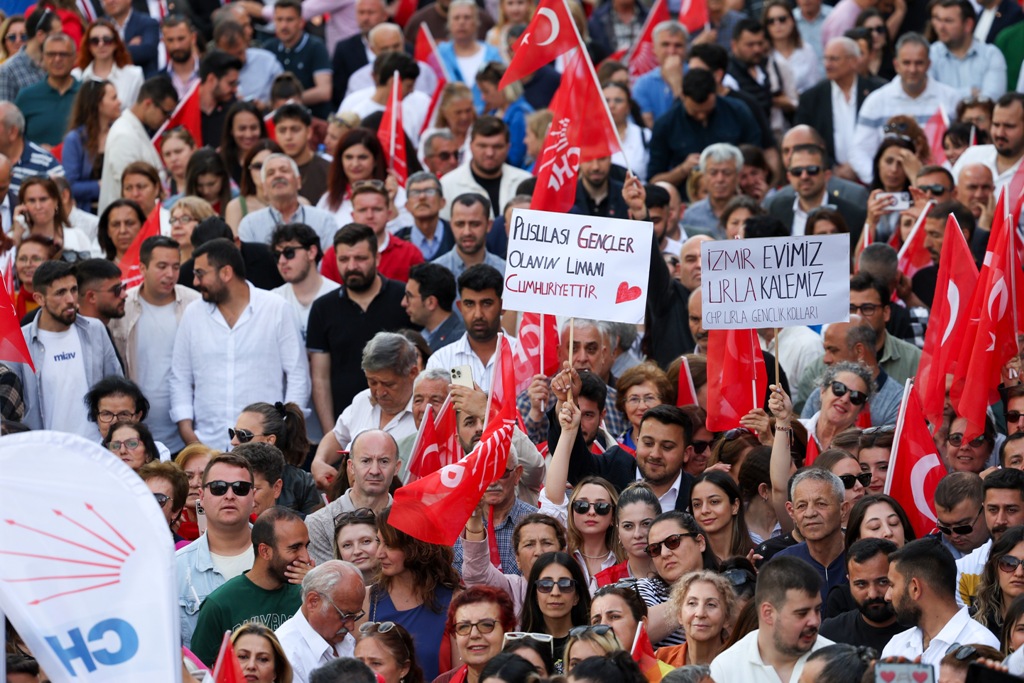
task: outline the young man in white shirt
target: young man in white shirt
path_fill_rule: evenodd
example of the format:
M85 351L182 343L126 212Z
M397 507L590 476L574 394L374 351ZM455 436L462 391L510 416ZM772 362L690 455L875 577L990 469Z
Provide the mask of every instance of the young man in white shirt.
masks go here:
M320 275L318 268L322 255L320 238L310 226L300 223L290 223L278 226L271 236L271 248L277 268L285 284L272 290L291 304L299 315L302 338L304 342L310 309L316 299L339 288L339 284Z

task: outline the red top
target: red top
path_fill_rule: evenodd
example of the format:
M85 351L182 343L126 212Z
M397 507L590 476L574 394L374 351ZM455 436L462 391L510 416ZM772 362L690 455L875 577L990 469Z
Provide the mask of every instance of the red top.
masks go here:
M422 254L416 246L404 240L393 235L389 235L387 247L379 254L377 271L385 277L403 282L408 282L410 267L425 262ZM321 265L321 275L342 285L342 280L338 268L333 245L326 250Z

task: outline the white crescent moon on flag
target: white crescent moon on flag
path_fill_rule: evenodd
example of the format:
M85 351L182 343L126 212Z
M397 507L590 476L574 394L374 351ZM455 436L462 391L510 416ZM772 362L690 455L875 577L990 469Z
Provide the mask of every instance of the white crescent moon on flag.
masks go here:
M949 320L946 328L943 333L942 339L940 344L944 344L949 337L957 321L960 307L960 298L959 291L955 283L951 280L948 284L947 293L947 298L949 306Z
M538 47L547 45L553 42L558 36L560 27L558 17L551 8L540 8L537 13L548 19L551 25L551 32L548 39L536 44Z
M918 461L914 466L911 473L911 488L913 492L913 497L915 505L920 512L934 522L936 518L929 505L924 493L924 483L926 478L933 468L942 466L937 454L929 454Z

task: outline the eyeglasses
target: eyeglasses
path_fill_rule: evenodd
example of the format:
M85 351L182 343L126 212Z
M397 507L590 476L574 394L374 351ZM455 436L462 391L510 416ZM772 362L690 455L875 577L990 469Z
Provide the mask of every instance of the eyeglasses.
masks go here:
M361 625L358 630L362 634L366 634L374 632L381 633L387 633L394 629L396 625L393 621L385 621L383 622L367 622Z
M1017 568L1022 565L1024 565L1024 560L1010 555L1005 555L998 559L998 568L1005 573L1011 574L1016 572Z
M978 658L978 653L975 647L968 645L962 645L958 643L952 643L946 651L944 655L953 655L957 661L964 661Z
M843 484L845 489L852 490L858 481L866 488L870 483L872 478L872 473L868 472L857 475L850 474L838 475Z
M788 170L789 174L799 178L805 174L811 177L817 177L822 171L822 167L818 165L811 165L807 166L793 167Z
M857 314L870 317L874 315L877 310L882 307L880 304L868 303L857 305L851 303L849 306L849 313L853 314Z
M891 122L884 125L883 129L884 133L891 134L904 134L908 132L910 126L905 122Z
M587 514L592 507L597 515L602 516L607 516L613 510L613 504L608 502L596 502L592 503L588 501L578 500L573 502L572 507L573 511L579 514Z
M337 612L342 623L359 621L365 614L365 611L361 610L355 613L347 613L340 610L330 597L325 594L321 594L326 600Z
M710 446L711 442L707 440L694 440L691 444L695 454L701 454Z
M650 543L644 548L644 552L650 557L656 557L661 555L663 545L670 550L676 550L680 545L683 538L697 536L693 533L680 533L671 535L658 542Z
M442 161L447 162L453 159L460 160L462 155L461 151L452 152L446 151L441 151L429 156L435 157Z
M556 580L548 578L539 579L534 582L534 586L539 593L547 594L552 592L554 587L558 587L560 593L574 593L576 588L576 580L564 577Z
M1024 416L1024 412L1013 410L1005 412L1004 415L1005 419L1009 422L1017 422Z
M159 493L153 493L154 497L156 501L161 508L170 500L170 497L165 494Z
M41 263L47 260L43 257L39 256L30 256L24 255L20 256L16 259L16 263L20 265L27 264L36 265Z
M498 621L494 619L483 619L477 622L459 622L454 625L454 630L457 635L463 636L467 636L471 634L474 627L478 630L480 634L488 634L493 632L498 624Z
M970 524L951 526L953 527L948 527L939 523L936 524L936 528L943 534L948 536L953 534L960 535L966 535L972 533L975 525L983 512L984 508L982 506L974 519Z
M248 443L258 436L265 436L265 434L254 434L251 430L242 429L228 428L229 439L237 439L240 444Z
M430 187L432 188L427 188L408 190L407 195L408 198L419 197L435 197L440 195L440 191L436 188Z
M125 411L114 413L110 411L100 411L97 415L97 420L106 424L115 420L122 421L129 421L133 419L136 413Z
M142 444L141 439L133 438L132 439L109 441L108 445L108 449L113 452L117 452L121 450L122 446L131 451L136 449Z
M660 404L660 399L654 395L638 396L635 395L628 398L625 402L629 407L634 408L638 406L642 403L646 406L652 407Z
M882 26L864 27L867 31L880 35L885 34L887 29L884 25L880 25Z
M28 37L26 33L8 33L6 37L5 36L5 41L9 43L16 43L27 42Z
M44 52L43 54L44 58L59 59L69 59L74 56L74 52Z
M577 638L589 632L591 632L597 635L604 635L613 630L612 627L606 624L597 624L593 625L584 625L571 628L568 636Z
M944 195L947 191L947 188L940 184L930 184L916 185L917 189L929 194L936 196Z
M221 480L216 480L207 483L203 487L208 489L213 496L218 497L224 496L230 488L235 495L241 497L247 496L253 487L253 482L241 481L228 482Z
M169 225L173 226L180 225L197 222L196 218L191 216L183 215L172 217L169 221Z
M753 432L745 428L734 428L726 431L722 436L723 440L730 441L747 436L754 436Z
M302 250L308 250L308 247L302 246L289 246L279 250L273 250L274 260L277 261L283 256L286 260L292 260L295 256L297 251Z
M263 162L253 162L248 165L249 170L254 171L261 171L263 167Z
M957 433L950 433L947 437L947 442L954 447L960 447L964 441L963 433L955 432ZM968 445L973 448L980 448L986 441L986 436L983 434L976 437L972 440L968 442Z
M789 15L784 15L782 16L770 17L765 20L765 26L771 26L777 24L786 24L789 20Z
M756 578L749 570L738 568L734 568L723 571L723 576L730 581L734 587L739 588L748 584L752 584L756 583Z
M92 46L107 45L111 45L115 43L115 38L110 35L106 35L102 36L91 36L89 39L89 44Z
M865 393L851 389L841 382L833 381L830 385L831 391L837 398L845 395L849 392L849 400L854 405L862 405L866 402L868 397Z
M105 290L100 290L109 293L115 296L120 296L125 289L125 285L121 282L119 282L111 287Z
M503 637L503 641L502 645L503 649L511 642L516 642L522 640L532 640L538 643L546 643L550 648L553 656L553 636L549 634L528 632L506 632Z
M881 426L878 426L867 428L861 431L861 436L873 436L878 434L891 433L895 431L895 425L885 425Z

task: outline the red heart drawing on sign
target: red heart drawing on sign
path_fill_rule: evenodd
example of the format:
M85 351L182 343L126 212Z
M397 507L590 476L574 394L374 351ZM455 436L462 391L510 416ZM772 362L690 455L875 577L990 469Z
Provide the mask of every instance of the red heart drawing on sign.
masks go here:
M896 673L892 671L880 671L880 676L886 683L890 683L896 678Z
M615 304L634 300L640 297L642 292L639 286L630 287L625 280L618 285Z
M914 679L918 683L923 683L929 677L927 672L914 672L912 675Z

